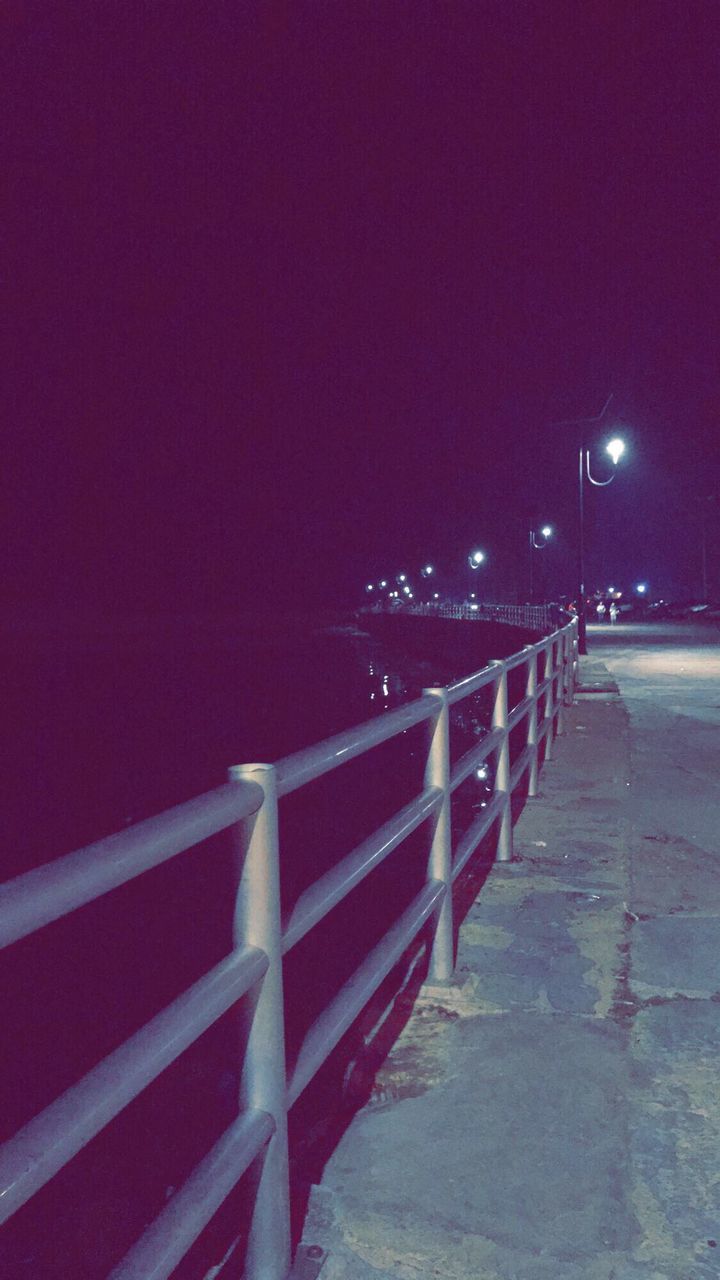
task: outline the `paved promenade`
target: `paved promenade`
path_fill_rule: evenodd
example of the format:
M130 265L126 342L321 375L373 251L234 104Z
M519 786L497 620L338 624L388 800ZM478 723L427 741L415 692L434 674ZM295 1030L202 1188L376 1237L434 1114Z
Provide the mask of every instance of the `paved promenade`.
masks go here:
M305 1238L330 1250L321 1280L713 1280L720 1276L720 634L715 627L620 627L590 628L590 656L582 662L581 683L614 685L619 692L580 694L541 778L541 796L527 804L515 830L516 862L495 867L466 918L460 934L458 982L425 994L377 1080L375 1096L342 1137L312 1194Z

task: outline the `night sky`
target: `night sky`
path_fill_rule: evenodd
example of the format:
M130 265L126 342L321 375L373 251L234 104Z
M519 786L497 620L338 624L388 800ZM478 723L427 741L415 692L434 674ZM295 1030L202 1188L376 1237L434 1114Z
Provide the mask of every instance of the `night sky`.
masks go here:
M282 599L316 606L357 602L366 579L433 562L449 585L476 544L489 553L483 589L490 598L527 590L527 530L536 519L556 524L557 544L543 553L549 592L574 592L576 461L575 429L551 424L574 415L593 416L613 392L608 427L622 424L630 449L616 482L588 503L588 581L649 579L656 591L690 594L700 586L699 507L707 505L711 581L720 595L717 551L720 523L710 496L720 492L720 235L720 5L709 3L520 2L516 0L338 0L289 3L23 4L4 6L2 88L6 140L4 241L6 442L3 452L3 595L8 602L164 611L248 608Z

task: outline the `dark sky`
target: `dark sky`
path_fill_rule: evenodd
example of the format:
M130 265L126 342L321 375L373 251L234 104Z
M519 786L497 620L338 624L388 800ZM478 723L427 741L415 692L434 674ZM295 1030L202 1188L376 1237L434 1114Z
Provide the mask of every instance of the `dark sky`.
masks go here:
M612 390L610 424L623 423L631 451L616 482L589 502L589 579L648 577L658 590L698 589L700 505L720 488L719 4L400 0L296 3L28 4L15 0L3 16L6 225L4 264L8 440L3 452L4 593L11 599L166 609L243 606L278 592L313 603L353 601L366 578L433 560L449 581L473 544L488 550L487 592L526 591L527 529L535 516L555 522L559 538L544 562L552 590L574 590L575 432L554 420L596 413ZM708 502L711 562L717 559L717 520Z

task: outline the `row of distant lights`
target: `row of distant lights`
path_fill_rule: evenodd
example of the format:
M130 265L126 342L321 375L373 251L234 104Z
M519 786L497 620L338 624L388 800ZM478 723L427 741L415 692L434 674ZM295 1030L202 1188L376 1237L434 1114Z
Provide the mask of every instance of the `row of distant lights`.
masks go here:
M413 593L408 583L406 574L401 573L396 576L397 583L401 586L401 590L391 590L388 598L398 598L403 594L409 599L413 599ZM468 562L471 568L477 568L485 561L486 557L484 551L476 550L468 555ZM376 584L378 590L384 590L388 588L388 580L380 580L377 584L371 583L366 584L366 593L372 593L376 588ZM431 565L425 565L420 571L422 577L426 579L433 575L435 568ZM439 592L433 592L433 599L439 599ZM552 530L548 530L547 537Z
M636 584L635 591L640 595L644 595L647 594L648 588L648 584L644 582ZM608 595L612 595L619 599L623 593L611 585L608 589Z
M403 595L411 601L414 597L412 590L408 583L406 574L401 573L396 576L397 583L401 586L401 590L389 590L389 598L399 598ZM430 578L434 572L434 567L431 565L426 565L420 571L423 578ZM387 590L389 583L385 580L380 580L377 584L377 590ZM366 593L372 593L376 588L376 584L370 583L366 585ZM435 592L432 597L439 600L439 592Z

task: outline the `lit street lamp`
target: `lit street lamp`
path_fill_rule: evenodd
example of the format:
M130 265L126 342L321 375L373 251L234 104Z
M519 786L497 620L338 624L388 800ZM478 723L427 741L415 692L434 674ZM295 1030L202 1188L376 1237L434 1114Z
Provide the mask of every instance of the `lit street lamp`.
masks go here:
M470 571L469 578L469 583L472 587L472 571L477 571L487 558L485 554L482 550L476 549L468 554L467 563ZM474 597L473 593L469 589L469 596L472 600Z
M535 530L531 528L529 532L530 556L530 602L534 603L534 561L533 550L544 550L553 533L552 527L548 525L544 525L540 530Z
M611 458L614 465L617 466L619 460L625 450L625 443L619 438L614 438L606 444L606 451Z
M426 602L430 600L430 584L435 574L435 569L432 564L426 563L420 570L420 576L424 583L424 589L420 598Z
M592 476L590 464L590 449L582 440L579 452L579 576L578 621L578 645L580 654L587 654L585 600L584 535L584 482L586 477L589 483L597 487L606 487L615 479L615 470L605 481ZM616 436L606 444L605 451L611 459L614 468L625 451L625 443ZM609 399L600 417L604 415Z

